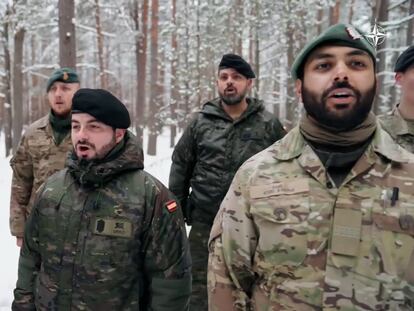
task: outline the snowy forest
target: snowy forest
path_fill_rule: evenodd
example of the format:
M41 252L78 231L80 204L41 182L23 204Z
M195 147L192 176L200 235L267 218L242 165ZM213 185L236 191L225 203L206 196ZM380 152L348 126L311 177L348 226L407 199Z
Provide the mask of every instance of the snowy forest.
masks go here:
M369 33L376 22L387 33L386 40L377 47L377 68L380 91L374 107L376 113L386 113L398 100L398 90L395 86L393 68L397 56L412 42L413 34L414 0L175 0L0 0L1 27L0 34L0 134L4 136L6 157L18 143L24 127L47 113L46 82L52 71L59 67L74 67L79 72L82 87L104 88L112 92L125 103L132 117L133 128L142 142L143 134L148 135L146 149L149 155L156 155L157 137L165 126L170 128L170 146L174 145L192 112L197 110L205 101L216 97L215 83L218 64L223 54L232 52L243 56L253 67L257 76L252 95L264 100L267 108L277 116L288 129L295 124L301 112L300 106L295 96L289 70L296 55L306 42L329 26L338 22L350 23Z

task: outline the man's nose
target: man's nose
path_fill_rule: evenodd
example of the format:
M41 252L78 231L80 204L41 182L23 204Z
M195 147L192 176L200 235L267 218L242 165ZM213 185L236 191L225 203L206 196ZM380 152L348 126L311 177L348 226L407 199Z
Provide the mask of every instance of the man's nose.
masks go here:
M77 133L76 134L77 137L79 141L86 141L88 138L88 134L86 130L84 129L86 128L81 127Z
M62 93L62 92L60 88L57 88L55 92L55 97L61 97Z
M347 81L348 79L348 70L346 64L342 63L338 63L340 64L337 64L335 74L334 79L336 82L343 81Z

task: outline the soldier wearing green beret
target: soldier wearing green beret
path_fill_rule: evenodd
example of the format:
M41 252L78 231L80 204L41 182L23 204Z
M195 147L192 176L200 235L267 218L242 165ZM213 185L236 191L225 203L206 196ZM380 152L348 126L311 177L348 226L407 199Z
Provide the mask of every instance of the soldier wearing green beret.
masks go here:
M292 310L299 311L322 310L360 311L367 310L414 310L414 155L399 146L377 121L371 110L376 91L375 50L359 30L350 25L336 24L306 45L294 62L291 75L296 79L296 90L303 103L306 112L297 126L282 139L245 162L237 172L215 219L209 241L208 293L210 310Z
M385 115L379 117L383 127L394 139L399 144L410 152L414 153L414 46L411 46L402 53L397 59L394 70L395 74L395 82L400 87L401 93L401 98L399 104L395 106L391 112Z
M191 289L191 262L185 226L181 210L173 196L163 184L143 170L143 154L136 137L126 129L130 126L130 116L122 102L109 92L101 89L80 89L75 93L73 100L71 137L73 148L67 159L66 167L48 178L39 190L25 229L23 246L20 254L18 279L14 293L13 311L26 310L50 310L67 311L72 310L109 311L122 310L187 311Z
M70 137L70 119L71 103L73 95L80 87L78 75L72 68L61 68L54 71L47 82L46 89L48 102L50 107L49 113L29 126L25 131L16 150L14 150L10 163L13 170L10 205L10 226L11 234L16 237L17 245L21 247L25 221L30 213L35 193L45 179L57 171L63 168L66 155L71 148Z

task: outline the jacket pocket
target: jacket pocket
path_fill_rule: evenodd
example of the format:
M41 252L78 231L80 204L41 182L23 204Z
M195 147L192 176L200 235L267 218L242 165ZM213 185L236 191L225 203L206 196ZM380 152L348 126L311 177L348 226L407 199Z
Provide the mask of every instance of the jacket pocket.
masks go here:
M381 212L373 211L372 216L373 223L372 234L373 243L378 257L377 260L382 264L377 278L380 282L382 296L384 300L384 304L392 310L411 310L414 305L414 297L407 294L414 291L414 229L411 225L405 228L403 222L405 217L414 219L414 207L406 207L400 208L407 203L400 203L398 207L392 208L387 208L385 212Z
M310 211L309 204L309 190L305 187L295 187L295 185L277 185L273 184L261 188L263 189L253 189L253 193L251 193L252 201L251 213L255 220L259 234L258 248L262 255L267 258L266 261L274 265L297 266L302 263L307 255L308 227L308 219Z

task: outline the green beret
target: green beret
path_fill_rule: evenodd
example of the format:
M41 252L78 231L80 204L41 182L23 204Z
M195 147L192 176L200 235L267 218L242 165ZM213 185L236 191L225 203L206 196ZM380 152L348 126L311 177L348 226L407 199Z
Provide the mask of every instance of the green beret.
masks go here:
M306 61L311 52L320 46L332 44L332 45L353 47L359 49L366 51L372 58L375 65L376 59L376 52L374 46L366 39L361 31L349 24L337 24L330 27L324 32L310 42L304 47L296 58L291 69L292 78L295 80L301 76L301 72Z
M55 70L52 74L47 82L47 86L46 89L48 93L50 89L54 82L59 81L59 82L68 83L78 83L80 82L77 74L73 69L65 67L66 68L60 68Z
M108 125L114 128L127 129L131 124L129 113L124 104L116 97L108 91L101 89L96 89L80 88L74 95L72 101L72 114L81 113L86 113L91 115L99 121Z
M229 68L231 68L235 70L239 73L244 76L248 79L254 79L255 75L250 65L243 58L238 55L234 54L225 54L222 58L219 65L219 70Z

